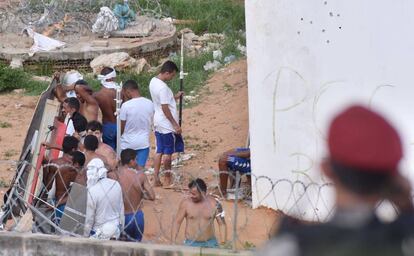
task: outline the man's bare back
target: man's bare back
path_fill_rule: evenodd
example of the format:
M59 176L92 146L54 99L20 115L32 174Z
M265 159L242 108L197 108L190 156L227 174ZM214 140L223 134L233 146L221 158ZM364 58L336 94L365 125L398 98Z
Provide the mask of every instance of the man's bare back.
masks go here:
M106 158L105 159L108 165L111 169L111 170L115 170L117 165L117 157L115 151L108 145L102 142L100 142L98 148L95 152L99 155L100 155Z
M95 152L87 151L84 152L85 156L85 162L84 166L87 166L90 161L95 158L97 158L101 159L108 168L108 175L109 177L109 173L113 170L109 170L110 167L109 166L107 162L105 157ZM85 168L79 172L76 177L75 182L81 185L86 186L87 182L87 177L86 168Z
M116 95L116 91L113 89L109 89L104 87L94 94L94 96L98 103L102 113L102 123L116 123L116 119L115 115L116 109L116 101L115 103Z
M81 104L80 109L80 113L86 118L88 122L96 120L98 120L99 109L99 105L97 100L92 95L92 91L89 87L81 85L77 85L75 88L75 91L79 100Z
M117 179L121 186L123 192L124 206L124 210L125 214L129 214L138 212L142 207L142 201L144 198L144 192L148 194L148 199L152 200L156 199L154 193L145 175L142 171L138 171L130 168L126 166L120 166L116 172Z
M50 165L47 165L44 169L44 182L49 192L53 185L53 181L55 181L56 190L55 194L56 204L58 206L66 203L67 199L69 193L70 183L74 181L77 175L77 171L72 165L72 161L69 157L66 156L56 159L50 161Z

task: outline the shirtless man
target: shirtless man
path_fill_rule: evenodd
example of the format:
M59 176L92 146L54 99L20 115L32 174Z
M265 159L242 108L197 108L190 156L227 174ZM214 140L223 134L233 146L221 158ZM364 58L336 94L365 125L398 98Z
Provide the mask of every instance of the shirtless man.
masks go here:
M74 83L69 85L65 85L65 86L60 83L60 73L55 73L55 79L57 79L58 83L55 89L55 95L59 101L63 103L68 96L69 95L75 95L80 102L80 106L79 113L83 115L88 121L97 120L98 118L98 114L99 108L97 100L92 96L93 91L88 85L86 81L82 80L78 80Z
M72 166L73 160L72 153L78 149L79 140L72 136L66 136L63 141L62 148L63 154L60 158L51 160L43 169L43 181L49 194L52 189L54 183L56 190L54 195L47 196L54 198L55 204L57 208L55 214L56 218L56 222L59 223L61 217L64 209L69 191L69 186L70 182L74 181L77 174L76 169Z
M93 121L89 122L86 129L87 135L93 135L97 137L99 142L98 148L97 148L95 152L100 155L104 156L106 159L106 161L111 169L115 171L117 164L117 158L116 153L113 148L106 144L102 142L103 129L102 125L100 122L96 121Z
M102 87L99 91L94 94L95 99L97 100L102 113L103 133L103 142L107 144L116 150L116 137L117 133L116 124L116 118L115 114L116 110L116 101L115 103L116 95L116 91L117 85L115 82L116 73L114 69L109 67L102 68L101 74L97 78L101 81Z
M99 143L98 139L93 135L88 135L85 137L84 144L85 164L83 165L87 166L90 161L95 158L99 158L100 159L104 162L105 166L108 166L107 162L105 157L95 152L98 147ZM86 185L87 179L87 175L86 170L81 170L76 177L75 182L81 185L87 186Z
M93 121L98 119L99 106L97 101L93 96L93 90L89 86L85 80L79 80L72 85L71 85L63 87L66 92L70 91L74 91L76 94L77 99L79 100L81 104L79 112L86 118L88 122Z
M142 208L143 199L155 200L155 194L146 176L143 171L137 171L138 166L136 160L136 151L131 149L126 149L121 152L121 165L116 172L117 176L117 179L121 186L123 194L125 218L125 226L123 235L127 241L141 241L144 231L144 215Z
M220 236L225 236L220 238L221 243L226 243L227 229L224 217L224 211L221 204L217 201L213 197L206 195L207 187L204 181L198 178L198 179L191 181L188 186L190 190L190 198L183 199L178 208L178 212L172 229L173 241L175 243L183 220L186 219L185 238L184 245L198 247L207 247L214 248L219 246L215 236L214 219L218 222Z

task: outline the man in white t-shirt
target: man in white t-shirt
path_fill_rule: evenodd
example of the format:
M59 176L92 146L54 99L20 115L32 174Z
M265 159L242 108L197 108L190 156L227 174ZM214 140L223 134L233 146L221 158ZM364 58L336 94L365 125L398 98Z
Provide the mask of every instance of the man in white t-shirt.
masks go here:
M149 149L150 143L149 139L154 113L154 107L152 102L148 99L140 95L138 84L133 80L129 80L124 83L122 91L125 102L122 104L120 112L121 126L121 149L132 149L137 151L136 161L138 165L138 169L142 169L144 168L149 155Z
M171 162L172 154L176 152L184 152L184 145L181 134L182 132L180 125L178 123L178 117L176 105L176 101L184 93L180 92L174 96L172 91L165 82L172 80L177 73L178 69L175 63L171 61L166 61L162 66L160 72L157 77L152 78L149 87L155 110L154 121L155 133L157 148L156 155L154 161L154 169L156 181L154 185L158 186L162 185L159 179L159 172L161 165L162 158L164 155L165 185L171 185Z

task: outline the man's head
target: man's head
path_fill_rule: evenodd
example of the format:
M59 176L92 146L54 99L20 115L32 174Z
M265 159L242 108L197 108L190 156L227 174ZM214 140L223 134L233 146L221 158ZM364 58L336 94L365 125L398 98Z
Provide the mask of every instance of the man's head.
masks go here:
M98 147L99 146L99 142L96 136L92 135L87 135L84 140L84 146L86 150L95 152L95 151Z
M78 169L82 169L84 165L86 158L85 160L85 156L82 152L78 151L75 151L71 153L72 157L73 157L72 162L74 167Z
M173 79L178 71L179 71L177 66L174 62L170 61L166 61L162 66L160 71L159 78L164 81L169 81Z
M93 93L92 87L91 89L88 84L85 80L82 80L82 79L75 82L75 85L77 88L80 87L84 90L89 94L92 95ZM81 95L77 92L76 91L76 96L79 100L80 102L84 103L85 101Z
M66 154L68 154L77 150L78 148L79 140L76 138L72 136L66 136L63 140L62 147L62 151Z
M121 153L121 163L124 167L125 166L132 168L136 168L137 167L136 158L136 151L132 149L124 149Z
M122 91L123 97L127 100L134 98L141 96L140 95L139 87L136 81L132 80L128 80L123 84Z
M207 189L206 183L201 179L199 178L196 179L191 181L188 186L190 191L190 196L191 200L195 203L202 201L205 198Z
M68 97L70 98L66 98L63 103L63 109L62 109L64 114L66 115L68 114L73 115L73 113L78 112L80 108L80 103L78 99L73 97Z
M101 71L101 73L99 73L103 76L105 76L113 72L114 70L113 68L109 67L104 67ZM108 78L110 79L107 79L104 81L111 82L115 80L115 78Z
M380 196L383 191L389 186L389 182L398 172L398 165L403 155L401 140L397 132L388 121L378 114L364 107L358 106L354 106L347 109L335 117L330 126L328 135L329 159L323 163L322 169L327 176L333 180L337 188L342 188L349 192L359 196Z
M87 124L86 129L87 135L93 135L97 137L100 142L102 139L103 131L103 127L101 123L97 121L91 121Z

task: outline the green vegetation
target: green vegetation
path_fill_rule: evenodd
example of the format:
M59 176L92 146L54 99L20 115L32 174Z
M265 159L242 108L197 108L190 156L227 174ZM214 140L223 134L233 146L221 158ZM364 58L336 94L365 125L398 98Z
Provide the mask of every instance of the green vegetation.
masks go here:
M21 69L13 69L4 65L0 65L0 92L7 92L16 89L25 89L27 93L32 94L38 94L42 91L47 87L47 83L33 80L31 75L29 73L25 72Z
M12 126L10 123L2 121L0 121L0 128L11 128Z

